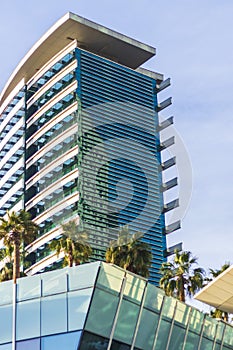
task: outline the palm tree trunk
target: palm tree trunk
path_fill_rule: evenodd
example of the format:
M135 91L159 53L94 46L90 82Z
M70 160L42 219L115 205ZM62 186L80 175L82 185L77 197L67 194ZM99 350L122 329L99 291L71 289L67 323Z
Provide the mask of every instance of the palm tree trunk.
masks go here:
M229 316L228 318L228 314L229 313L225 312L223 314L223 320L226 322L228 322Z
M69 253L68 258L68 263L69 267L72 267L73 265L73 257L72 253Z
M14 258L13 271L13 283L16 284L16 279L20 277L20 240L17 233L15 234L14 245L13 243L14 247L13 258Z
M185 302L185 296L184 283L183 276L181 276L181 285L179 293L179 300L183 302Z

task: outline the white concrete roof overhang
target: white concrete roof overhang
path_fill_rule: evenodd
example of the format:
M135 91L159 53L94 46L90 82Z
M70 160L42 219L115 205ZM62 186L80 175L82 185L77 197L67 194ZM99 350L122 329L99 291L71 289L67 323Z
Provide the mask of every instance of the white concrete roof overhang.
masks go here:
M195 299L205 303L226 312L233 313L233 265L232 265L220 275L195 295Z
M73 40L77 40L79 47L115 61L130 68L135 69L152 57L156 54L156 50L152 47L95 23L84 18L69 12L54 24L30 50L21 61L12 74L4 88L0 96L0 103L2 103L7 96L20 81L24 78L27 83L33 76L44 64Z

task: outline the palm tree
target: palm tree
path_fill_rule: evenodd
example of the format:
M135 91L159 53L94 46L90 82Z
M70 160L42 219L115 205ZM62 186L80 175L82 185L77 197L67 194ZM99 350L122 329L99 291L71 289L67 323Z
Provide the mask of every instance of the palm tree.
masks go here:
M230 267L230 262L225 262L225 264L221 266L221 268L217 270L212 269L210 268L209 270L212 276L213 277L208 280L211 281L212 281L214 277L215 278L219 276L219 275Z
M0 218L0 239L3 239L3 244L4 242L5 247L13 247L13 281L15 285L16 279L20 277L20 254L23 242L27 243L34 238L37 230L37 225L31 221L29 213L23 210L22 209L19 213L15 213L13 210L10 214L9 210L6 214L7 218Z
M221 274L227 269L230 267L230 262L227 262L223 265L222 265L220 269L216 270L210 268L209 270L212 277L205 279L209 282L213 280L213 279L217 277ZM211 311L211 316L214 318L218 318L222 319L227 322L228 322L229 317L228 313L223 311L219 309L213 309L215 310Z
M111 242L109 247L106 252L106 262L115 264L127 270L145 277L149 277L149 268L151 265L152 255L150 246L146 243L141 241L140 239L142 235L140 232L134 234L130 234L127 225L119 231L118 239Z
M162 276L160 280L160 286L165 292L169 296L173 296L180 300L180 301L185 302L186 295L193 296L203 285L205 271L200 267L194 268L193 266L197 264L197 258L192 256L191 251L181 251L183 252L176 251L174 256L173 261L163 263L161 269L160 269Z
M0 271L0 282L11 280L13 277L13 263L11 262L6 262Z
M4 265L2 267L0 271L0 282L5 281L12 279L13 275L13 270L12 255L13 251L12 246L6 246L5 248L1 248L0 251L0 261L3 262Z
M78 265L84 262L87 262L90 256L91 256L92 250L88 243L87 244L88 238L88 234L84 231L80 231L79 227L74 220L62 225L63 235L60 239L54 240L50 243L50 247L52 250L56 250L58 256L62 250L65 255L64 263L70 267L74 265Z

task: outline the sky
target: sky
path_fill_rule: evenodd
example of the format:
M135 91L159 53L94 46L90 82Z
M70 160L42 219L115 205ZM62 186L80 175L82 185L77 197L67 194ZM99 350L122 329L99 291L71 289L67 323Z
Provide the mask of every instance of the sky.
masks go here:
M67 12L70 11L155 47L158 55L145 64L146 68L163 73L165 78L171 77L172 85L158 97L162 100L172 95L173 104L161 114L164 118L175 115L175 132L179 144L181 164L184 157L187 164L178 170L181 176L180 190L186 202L190 200L187 210L182 207L182 229L171 235L168 239L170 245L183 241L183 248L190 251L199 258L199 264L206 269L211 268L217 269L227 261L233 262L232 247L233 230L232 225L232 208L233 188L232 184L233 164L231 159L233 147L233 33L232 26L233 4L232 0L204 0L200 1L174 0L68 0L52 0L28 1L8 0L0 3L0 45L1 49L0 66L0 91L3 88L10 75L19 62L35 42L61 17Z

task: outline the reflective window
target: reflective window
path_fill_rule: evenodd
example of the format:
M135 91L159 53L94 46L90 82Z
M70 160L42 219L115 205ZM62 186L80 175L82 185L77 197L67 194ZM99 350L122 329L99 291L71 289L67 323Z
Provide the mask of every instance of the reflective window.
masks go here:
M130 344L132 341L134 334L137 320L139 312L139 306L133 303L123 299L121 305L116 327L114 334L114 339L121 341L125 343Z
M38 337L37 339L33 339L19 342L17 342L16 346L16 350L40 350L40 340Z
M56 74L62 69L70 63L74 58L74 51L72 51L64 56L64 57L54 64L44 75L39 78L37 82L32 85L29 89L27 93L27 97L28 99L39 89L46 83Z
M143 296L145 285L145 281L140 279L135 276L128 274L127 273L126 279L126 283L124 291L124 295L140 303L141 303L142 298Z
M44 335L66 332L67 330L67 303L66 294L62 294L43 298L41 301L41 334Z
M218 321L214 319L208 318L206 318L204 322L203 335L209 338L210 339L214 339L216 334L217 326Z
M225 328L225 324L222 322L218 322L217 328L216 337L217 340L221 340L223 336L223 333Z
M0 350L12 350L12 344L10 343L8 344L0 345Z
M81 336L81 332L71 332L73 333L60 334L58 335L45 337L41 339L41 350L76 350L78 349L79 341Z
M174 311L177 301L175 298L169 297L165 297L164 300L162 311L161 311L164 317L172 319L174 315Z
M16 340L20 340L24 339L37 337L40 336L40 300L38 299L33 299L35 300L23 301L25 302L20 302L17 304L16 321Z
M113 340L111 347L111 350L130 350L131 347L129 345L123 344L119 342ZM134 349L135 350L136 350L135 346Z
M40 170L44 168L45 166L49 164L54 160L59 157L67 151L69 150L76 145L77 137L77 136L78 135L74 134L70 136L64 139L64 137L62 140L58 140L56 145L54 145L52 149L47 149L47 153L37 161L38 169Z
M110 265L106 264L101 264L101 269L98 276L97 287L98 285L108 289L113 290L119 293L122 285L122 280L125 274L125 272L119 269L120 270L116 269L113 274L113 272L112 268Z
M232 326L231 326L227 324L226 325L226 326L224 334L224 339L223 343L226 345L231 345L233 349L233 341L232 330Z
M188 333L185 344L184 350L194 350L198 349L199 339L200 339L198 335L191 332L188 332Z
M46 91L43 95L38 98L34 104L38 109L56 94L63 89L70 83L74 80L75 77L74 72L73 70L72 72L70 72L64 77L59 81L55 83L52 87L50 87L48 91Z
M77 267L70 268L68 269L69 289L70 291L85 288L92 287L94 286L97 274L100 265L99 261L91 264L84 264Z
M28 299L37 298L41 296L41 279L40 275L35 275L33 276L29 276L25 278L22 278L18 279L17 298L18 301L26 300Z
M81 344L80 345L79 350L106 350L108 346L109 340L100 336L88 333L89 332L84 332L84 334L81 340Z
M94 296L92 300L91 306L89 311L85 329L106 337L109 337L111 332L113 322L117 308L118 302L119 301L118 296L109 293L95 288Z
M6 282L0 283L0 305L2 305L12 303L12 293L13 283L12 281L8 281Z
M169 345L169 350L175 350L173 349L179 350L183 350L183 344L185 336L185 329L183 328L178 327L180 326L173 325L172 332Z
M0 342L3 343L9 342L12 341L12 313L13 313L12 309L12 305L7 305L3 306L0 306Z
M161 320L161 321L158 332L156 342L155 350L157 350L166 349L166 348L168 341L169 332L170 332L171 323L164 320Z
M221 350L221 343L215 343L214 350Z
M40 235L42 235L54 228L65 221L66 220L72 218L70 217L74 217L75 214L78 214L77 207L78 202L75 203L70 205L68 205L62 210L53 214L53 215L49 217L43 222L39 225L40 227Z
M88 309L90 302L93 289L89 288L90 289L85 289L68 293L68 329L69 331L82 329L86 318Z
M42 295L45 296L68 291L67 290L67 269L62 269L64 270L58 270L52 271L46 274L41 275L42 283Z
M203 337L201 343L201 345L200 350L213 350L213 347L214 343L208 339Z
M161 308L164 296L164 292L158 288L151 284L149 284L147 285L146 296L144 306L147 308L157 311L159 311Z
M191 310L191 308L183 303L182 303L178 301L177 300L177 304L174 319L176 322L180 323L184 326L186 326L188 322L189 316L189 314Z
M159 316L155 313L146 309L143 309L140 321L139 328L137 334L136 341L135 345L140 348L147 350L153 349L153 344L156 331L158 324L158 320Z
M191 317L189 323L189 329L199 334L201 331L201 330L203 323L204 318L204 314L199 311L200 310L192 309Z

